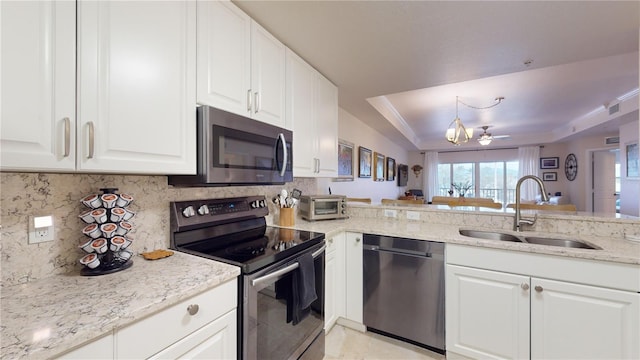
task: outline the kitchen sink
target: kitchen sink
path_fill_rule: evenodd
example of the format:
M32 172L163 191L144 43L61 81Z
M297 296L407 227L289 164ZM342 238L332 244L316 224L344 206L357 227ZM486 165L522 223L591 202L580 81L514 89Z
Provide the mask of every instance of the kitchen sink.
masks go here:
M459 233L464 236L493 240L505 241L514 242L523 242L523 240L516 236L504 233L486 231L470 230L460 230Z
M525 242L532 244L546 245L572 248L595 249L600 250L601 248L590 245L580 241L567 239L560 239L541 237L525 237Z
M458 230L461 235L469 237L491 240L514 242L527 243L535 245L544 245L569 248L592 249L597 250L601 250L601 248L577 240L532 236L518 236L506 233L487 231L463 229L465 230Z

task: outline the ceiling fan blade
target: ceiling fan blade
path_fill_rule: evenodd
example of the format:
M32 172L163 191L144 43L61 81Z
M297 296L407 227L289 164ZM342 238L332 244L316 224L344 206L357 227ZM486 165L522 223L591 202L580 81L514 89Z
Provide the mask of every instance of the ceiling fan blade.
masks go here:
M511 139L511 136L509 135L497 135L492 137L494 138L492 139Z

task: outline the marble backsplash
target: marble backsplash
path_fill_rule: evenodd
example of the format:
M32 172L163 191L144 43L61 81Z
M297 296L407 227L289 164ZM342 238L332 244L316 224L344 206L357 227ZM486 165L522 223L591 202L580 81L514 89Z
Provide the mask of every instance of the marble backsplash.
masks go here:
M166 176L138 176L116 175L20 173L0 173L1 186L0 201L0 263L2 286L19 284L57 274L79 272L81 266L77 261L84 253L77 247L87 239L81 232L85 224L78 216L86 207L79 201L88 194L99 193L100 188L110 187L119 188L118 193L125 193L133 196L135 200L129 207L137 214L131 221L135 228L128 236L134 241L130 248L136 254L169 246L169 201L253 195L265 195L269 199L283 188L289 189L298 188L305 194L315 193L317 184L314 178L297 178L285 185L190 188L175 188L168 185ZM55 241L37 244L28 244L28 216L54 215ZM271 222L278 209L269 202L270 212L267 220ZM144 261L140 258L133 261L137 261Z

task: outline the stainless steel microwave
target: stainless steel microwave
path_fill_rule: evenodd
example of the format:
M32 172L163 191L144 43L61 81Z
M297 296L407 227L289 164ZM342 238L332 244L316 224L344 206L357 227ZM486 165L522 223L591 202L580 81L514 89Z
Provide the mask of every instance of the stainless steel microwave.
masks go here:
M288 130L232 113L208 106L200 106L197 110L197 145L197 175L171 175L168 180L170 185L179 186L216 186L239 185L272 184L282 184L293 180L292 165L292 132Z
M308 196L300 196L299 211L302 218L313 221L318 220L324 220L348 218L347 213L346 197L342 195L312 195Z

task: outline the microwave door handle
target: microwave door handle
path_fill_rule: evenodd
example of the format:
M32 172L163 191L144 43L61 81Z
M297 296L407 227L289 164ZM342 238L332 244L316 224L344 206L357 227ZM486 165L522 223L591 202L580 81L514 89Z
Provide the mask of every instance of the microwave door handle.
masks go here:
M298 268L300 263L297 262L287 266L274 272L261 277L255 279L251 281L251 286L256 286L290 272ZM312 254L314 259L320 255L326 249L326 245L324 245Z
M287 151L286 140L282 132L278 136L278 142L279 140L282 144L283 154L283 160L281 168L280 175L282 177L284 177L286 170L287 163L288 159L288 155Z

